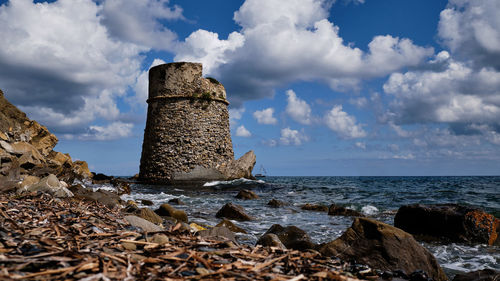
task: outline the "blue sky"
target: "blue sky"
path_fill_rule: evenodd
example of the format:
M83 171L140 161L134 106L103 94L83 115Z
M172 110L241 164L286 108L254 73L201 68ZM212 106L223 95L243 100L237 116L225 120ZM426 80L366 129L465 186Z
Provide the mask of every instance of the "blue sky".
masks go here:
M0 55L0 86L8 99L56 134L60 140L56 149L88 162L92 170L115 175L131 175L138 172L146 113L147 71L152 65L175 61L203 62L205 75L215 77L225 85L230 103L231 127L234 148L237 158L252 148L257 156L257 167L263 165L270 175L500 175L500 3L496 0L336 0L247 0L243 1L85 0L30 1L0 1L0 35L3 39Z

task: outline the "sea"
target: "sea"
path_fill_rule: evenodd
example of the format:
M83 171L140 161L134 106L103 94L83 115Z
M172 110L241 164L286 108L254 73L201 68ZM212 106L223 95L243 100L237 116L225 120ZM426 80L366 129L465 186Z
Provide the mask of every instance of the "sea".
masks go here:
M427 204L454 203L478 207L500 218L500 176L442 177L287 177L269 176L256 180L241 180L208 182L199 187L132 184L132 194L121 196L125 200L131 199L139 203L141 199L151 200L155 205L149 208L156 208L174 198L178 198L186 204L174 207L185 210L191 222L201 225L215 226L220 220L214 216L224 204L231 202L243 206L247 213L257 219L253 221L234 223L246 230L249 234L237 234L239 243L254 245L258 238L274 224L280 224L284 226L294 225L306 231L315 243L321 243L331 241L339 237L352 223L353 219L349 217L330 216L325 212L306 211L299 208L306 203L329 205L335 203L361 212L368 216L392 225L397 209L403 205L418 203ZM427 248L436 258L449 277L453 277L455 274L489 268L500 271L500 247L484 245L421 243ZM260 198L255 200L237 200L235 196L241 188L254 191ZM272 199L277 199L290 204L280 208L271 208L266 205Z

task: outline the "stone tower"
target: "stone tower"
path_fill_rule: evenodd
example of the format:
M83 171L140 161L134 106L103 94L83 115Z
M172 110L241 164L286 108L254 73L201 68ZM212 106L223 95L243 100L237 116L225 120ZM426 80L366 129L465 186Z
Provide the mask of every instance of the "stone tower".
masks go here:
M148 111L141 159L139 176L141 180L154 183L169 182L182 179L183 175L202 170L217 170L234 159L229 123L228 103L224 86L214 79L207 79L202 77L202 64L196 63L179 62L160 65L149 69L149 88Z

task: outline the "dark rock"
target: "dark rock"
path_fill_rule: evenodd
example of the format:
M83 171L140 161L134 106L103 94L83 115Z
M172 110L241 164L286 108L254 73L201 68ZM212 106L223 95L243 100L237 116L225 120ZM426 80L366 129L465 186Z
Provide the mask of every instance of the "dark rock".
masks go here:
M423 270L432 278L437 281L444 281L448 279L432 254L418 243L411 234L407 233L400 229L378 221L366 218L355 218L351 227L347 229L341 237L331 242L319 246L318 248L323 255L328 256L334 256L344 260L355 260L360 263L366 264L373 268L384 270L395 270L400 269L410 273L419 270Z
M276 208L285 206L288 205L284 202L280 200L275 199L271 199L267 204L268 206Z
M184 201L183 203L179 198L175 198L168 201L168 203L172 204L181 205L185 205Z
M322 212L326 212L328 211L328 207L323 205L318 204L314 204L306 203L305 205L301 206L301 209L304 210L317 211Z
M456 275L453 279L453 281L496 281L500 280L500 272L490 269L482 269L484 270L480 270L466 273L460 273Z
M157 224L161 224L163 221L163 219L153 211L151 209L145 208L141 208L138 214L138 216L151 222Z
M260 245L264 246L275 247L282 249L286 249L286 248L280 240L278 236L277 235L272 233L267 233L269 234L265 234L259 238L259 239L256 243L256 245Z
M182 210L179 210L174 208L168 204L163 204L155 211L158 215L163 216L168 216L174 218L179 221L186 222L187 224L188 220L187 214Z
M251 200L252 199L257 199L260 197L254 192L249 190L245 190L244 188L244 190L240 190L238 194L236 196L237 199Z
M232 219L240 221L244 221L253 220L253 218L247 214L245 212L242 206L231 203L227 203L216 213L216 217L219 218L223 218Z
M232 231L246 234L247 232L243 229L237 226L229 220L225 219L224 218L221 222L216 225L217 227L222 226L226 227Z
M122 179L118 178L114 178L110 180L110 183L115 187L117 192L119 195L126 194L130 194L131 192L131 190L130 183Z
M328 215L337 216L348 216L359 217L363 217L365 216L361 213L357 211L333 204L329 207L328 211Z
M141 203L142 204L146 206L151 206L155 204L150 200L145 199L141 199L140 201Z
M395 226L415 235L417 238L425 240L440 240L448 242L482 243L491 245L500 244L498 237L500 228L500 220L489 214L479 209L470 207L453 204L429 205L414 204L400 207L395 217L394 222Z
M290 226L284 227L278 224L274 224L264 235L271 233L277 235L279 239L283 244L287 248L291 249L300 250L315 249L317 245L313 243L307 233L301 229L295 226Z
M223 240L221 241L228 240L237 243L236 238L233 232L229 229L223 226L218 226L205 230L199 231L197 232L201 237L210 238L217 240Z

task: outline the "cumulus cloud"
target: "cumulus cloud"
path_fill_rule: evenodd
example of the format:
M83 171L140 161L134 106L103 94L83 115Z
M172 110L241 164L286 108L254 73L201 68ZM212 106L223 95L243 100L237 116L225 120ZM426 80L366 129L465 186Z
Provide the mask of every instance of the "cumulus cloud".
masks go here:
M242 117L244 112L245 112L245 108L243 107L239 108L233 108L229 109L229 116L230 126L235 126Z
M274 108L267 108L267 109L256 111L253 113L253 117L256 119L259 124L263 124L272 125L277 124L277 119L273 116L274 112Z
M355 145L357 147L364 150L366 149L366 143L362 142L356 142Z
M121 41L131 42L139 45L162 50L172 50L176 46L177 40L177 35L162 24L161 20L173 20L184 19L182 14L183 10L178 6L169 7L169 0L130 0L126 1L116 0L104 0L102 6L102 10L100 11L101 21L107 28L110 34Z
M287 99L286 113L294 120L299 123L306 125L311 124L312 119L311 114L311 108L307 102L297 97L293 90L287 90L286 94L288 98Z
M309 140L309 138L304 132L300 132L297 130L293 130L288 127L281 130L280 144L284 145L294 145L298 146L305 142Z
M242 125L237 128L236 133L235 135L239 137L250 137L251 135L250 131L249 131Z
M234 104L238 105L247 100L272 96L274 87L293 81L321 81L338 90L346 90L359 87L360 79L383 76L403 67L418 65L427 57L433 54L433 49L416 46L409 39L397 38L388 35L375 37L368 46L367 53L344 42L339 35L339 28L328 20L330 5L333 1L320 0L246 0L235 14L234 19L241 27L241 31L232 33L227 39L219 39L217 35L208 31L198 30L186 39L177 52L175 60L187 60L200 61L209 65L208 70L212 75L224 78L223 82L230 93L230 101Z
M362 126L356 123L357 122L355 117L350 115L343 111L342 105L336 105L327 113L324 119L326 125L333 131L337 133L340 137L348 139L357 138L361 138L366 137L367 133L363 130Z
M69 139L89 140L106 141L112 140L129 137L132 135L133 124L120 122L113 122L106 126L90 126L86 133L78 134L79 135L69 134L63 135L64 138Z

